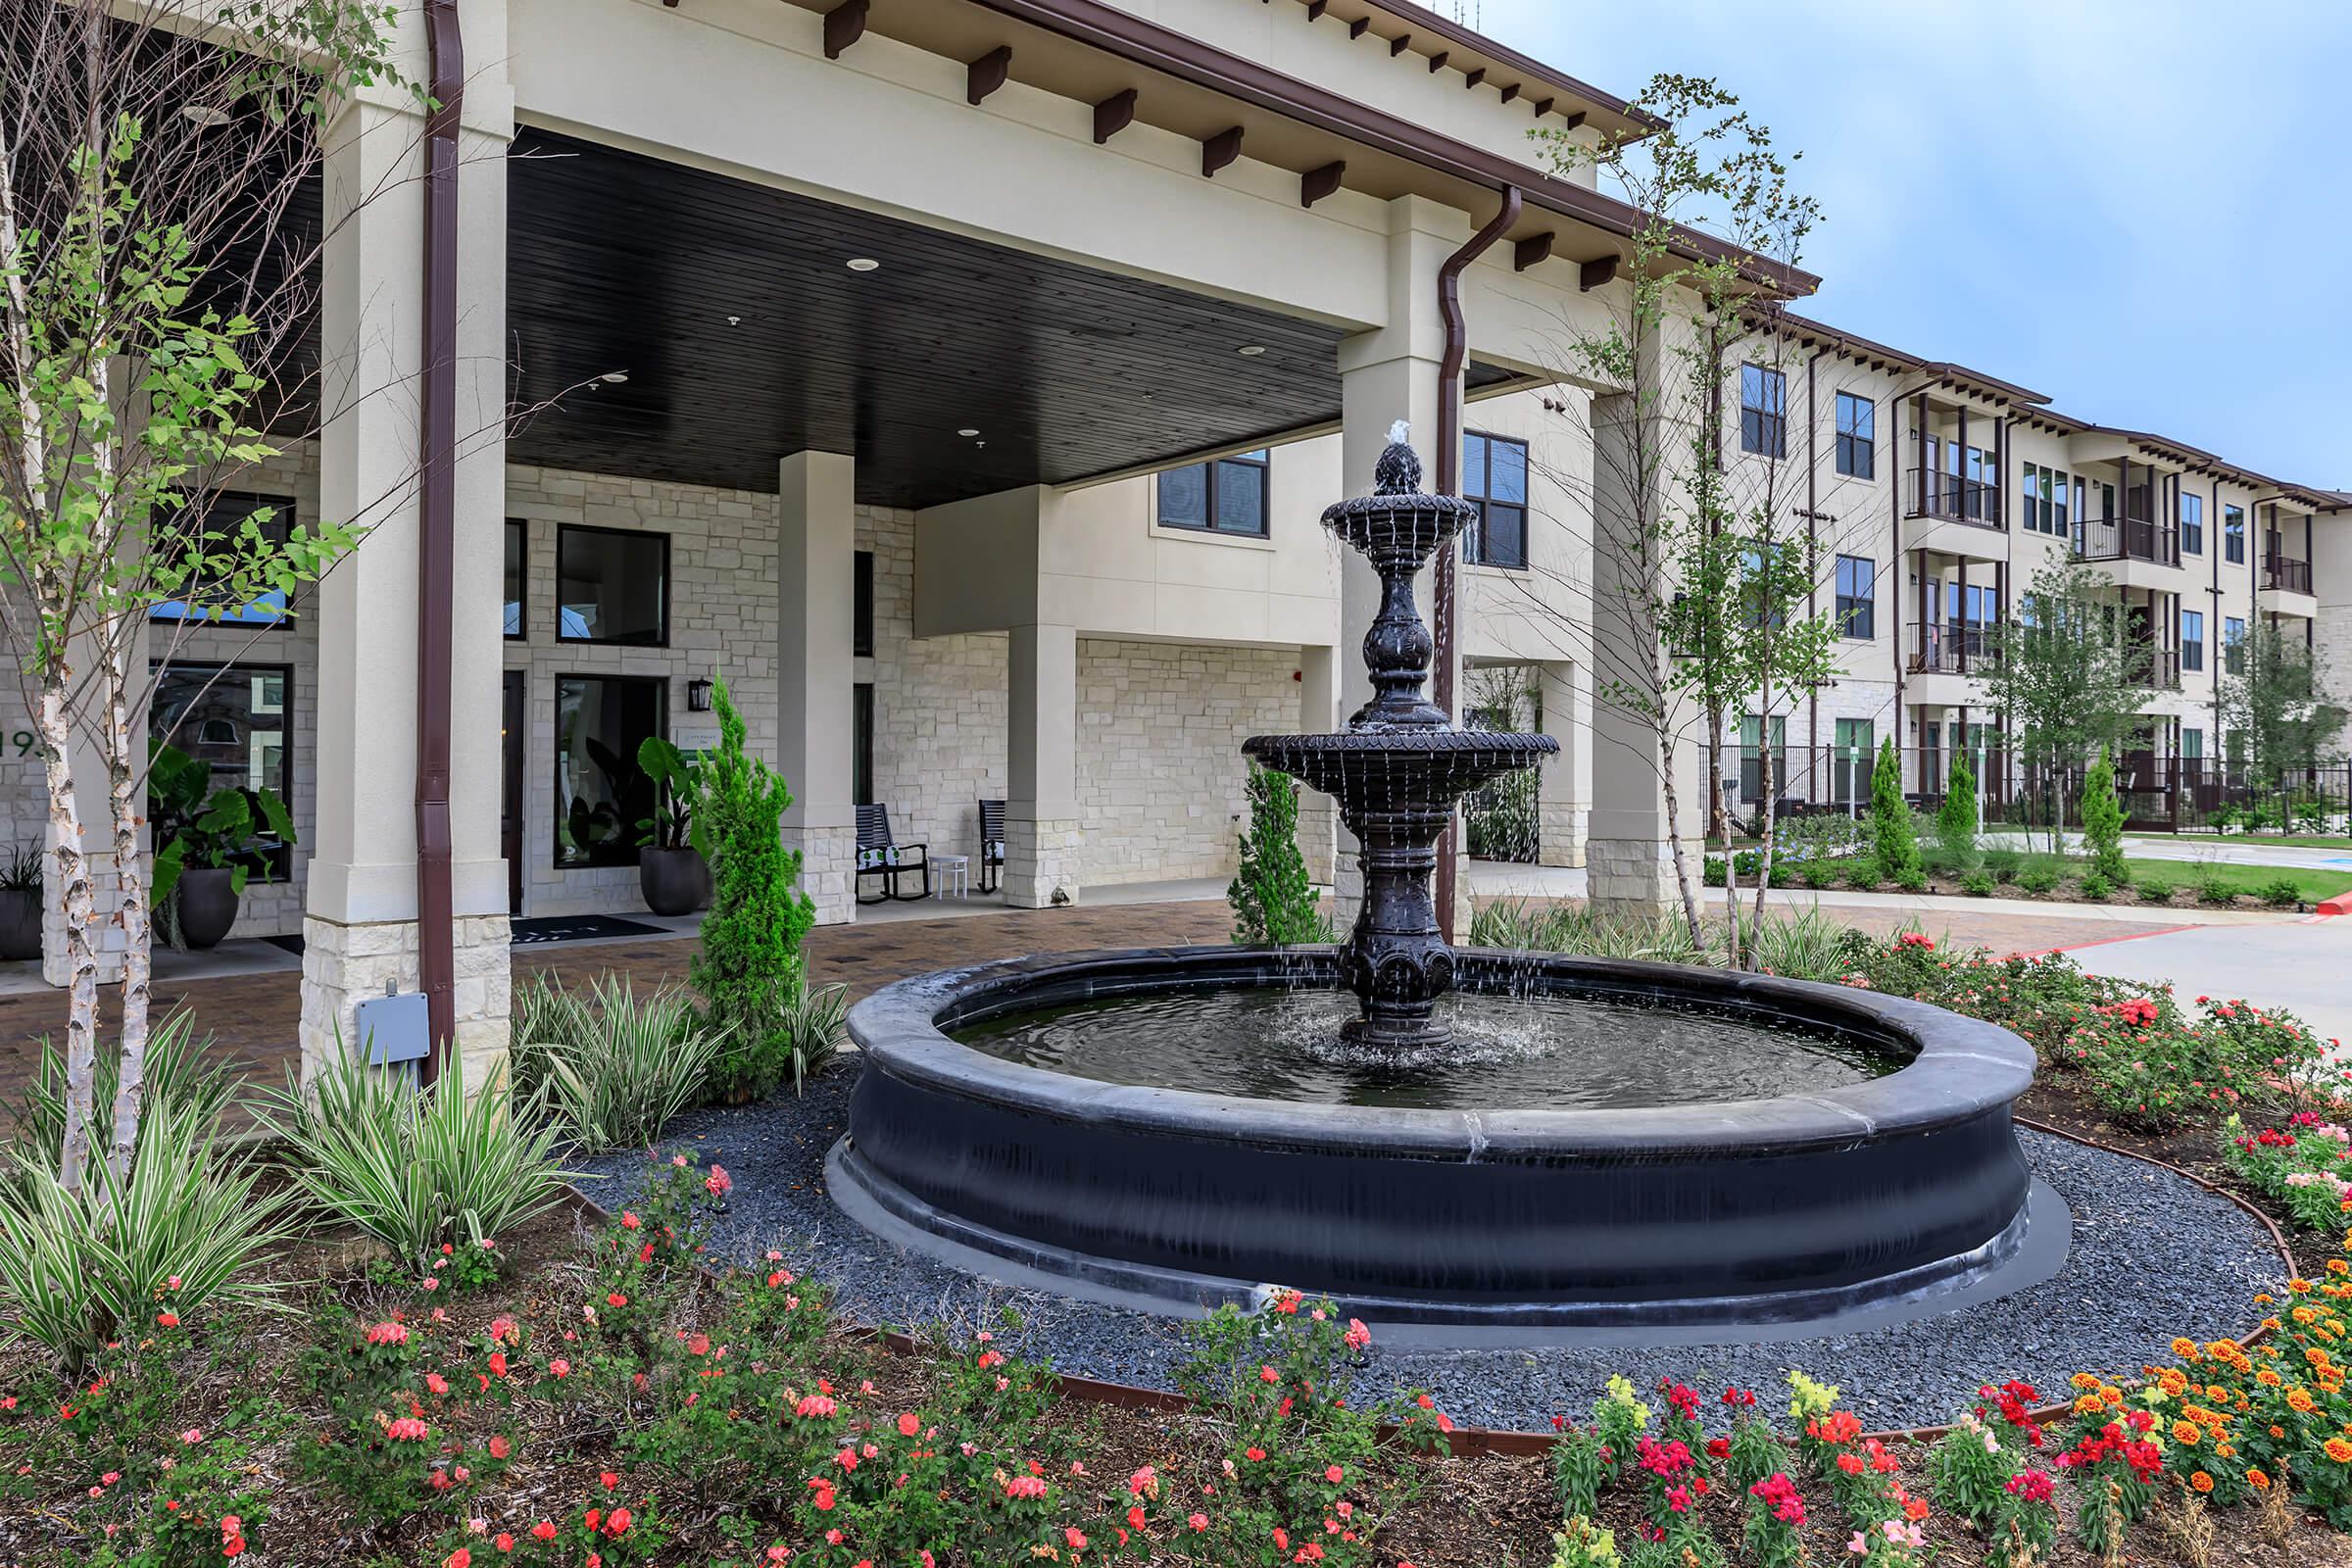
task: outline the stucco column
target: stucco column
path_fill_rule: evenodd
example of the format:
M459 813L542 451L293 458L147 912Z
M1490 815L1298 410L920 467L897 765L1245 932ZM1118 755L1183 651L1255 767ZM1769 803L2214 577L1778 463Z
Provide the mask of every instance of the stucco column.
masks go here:
M1392 199L1387 209L1388 317L1384 326L1345 338L1338 349L1342 388L1342 489L1348 498L1372 493L1374 466L1396 422L1403 419L1425 467L1424 488L1434 488L1440 460L1436 445L1445 330L1438 307L1438 274L1446 258L1470 237L1469 217L1417 196ZM1381 604L1381 580L1359 554L1341 550L1341 639L1337 653L1341 721L1370 702L1373 692L1360 650ZM1353 921L1362 893L1355 842L1341 826L1333 912L1344 928ZM1421 615L1434 628L1434 564L1415 584ZM1468 930L1467 874L1459 879L1456 931Z
M1591 704L1588 672L1583 664L1563 661L1546 661L1538 665L1541 731L1559 740L1559 752L1542 760L1539 781L1539 863L1551 866L1583 866L1586 862L1586 842L1591 796L1591 750L1588 742Z
M330 130L323 188L329 238L322 263L321 516L368 525L367 539L323 579L318 596L317 818L306 888L300 1039L306 1079L337 1050L359 1051L353 1010L359 999L417 989L418 511L424 183L418 176L421 121L413 102L391 89L366 89L347 106ZM470 1092L500 1081L506 1059L510 995L508 882L501 845L502 708L506 373L506 147L512 132L512 98L492 48L466 79L459 178L451 814L458 1065ZM421 33L404 17L410 72L423 75Z
M1008 760L1004 883L1007 905L1035 908L1077 903L1079 896L1080 814L1076 799L1076 631L1070 626L1024 624L1008 628Z
M1592 804L1586 849L1589 904L1597 913L1624 918L1649 919L1680 906L1666 805L1667 774L1654 718L1596 690L1592 705ZM1640 606L1660 592L1664 566L1655 546L1639 546L1634 485L1670 483L1658 461L1638 461L1634 452L1635 396L1619 393L1592 399L1594 441L1593 648L1598 680L1619 680L1656 701L1655 686L1646 687L1654 639ZM1697 877L1696 846L1706 818L1702 755L1695 721L1682 725L1673 750L1673 783L1692 877ZM1653 411L1638 416L1654 421L1651 443L1675 443L1686 436ZM1667 693L1670 712L1680 700Z
M818 924L846 923L854 917L854 632L855 464L849 455L804 451L783 459L779 468L778 550L777 767L790 787L794 802L783 816L783 840L802 854L802 885L813 900Z
M1326 733L1336 730L1341 721L1339 680L1340 650L1326 645L1300 647L1299 733ZM1298 791L1298 840L1309 879L1320 885L1331 885L1336 867L1338 817L1332 798L1301 784Z

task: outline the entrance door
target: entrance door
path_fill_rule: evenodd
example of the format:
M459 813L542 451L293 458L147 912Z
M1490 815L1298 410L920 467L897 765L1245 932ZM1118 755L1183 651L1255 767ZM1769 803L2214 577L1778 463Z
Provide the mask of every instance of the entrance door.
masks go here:
M511 915L520 915L523 904L523 841L525 769L526 671L507 670L504 674L502 732L503 770L502 787L502 853L509 866Z

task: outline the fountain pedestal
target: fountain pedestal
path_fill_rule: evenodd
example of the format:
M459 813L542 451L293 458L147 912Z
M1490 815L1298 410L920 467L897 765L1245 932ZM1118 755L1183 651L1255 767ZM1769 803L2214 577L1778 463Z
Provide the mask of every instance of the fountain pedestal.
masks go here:
M1375 494L1334 505L1323 514L1323 523L1368 561L1383 581L1382 607L1364 640L1363 655L1375 695L1337 734L1252 737L1242 748L1252 759L1334 798L1346 825L1361 847L1362 905L1340 957L1342 979L1363 1005L1365 1015L1343 1028L1348 1043L1381 1054L1424 1052L1446 1044L1450 1033L1434 1018L1435 1004L1455 982L1455 960L1439 925L1433 895L1438 847L1461 797L1497 777L1535 764L1559 749L1552 736L1460 730L1424 695L1435 643L1414 603L1413 582L1438 549L1446 547L1479 514L1475 503L1421 492L1421 464L1398 432L1378 463Z

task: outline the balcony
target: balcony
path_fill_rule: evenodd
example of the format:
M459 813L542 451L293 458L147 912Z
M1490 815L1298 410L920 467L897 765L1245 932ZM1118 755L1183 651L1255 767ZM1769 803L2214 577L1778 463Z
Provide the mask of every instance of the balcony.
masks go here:
M2266 590L2306 595L2313 594L2312 566L2310 562L2278 555L2265 555L2262 585Z
M2134 688L2158 691L2178 690L2180 686L2180 662L2178 651L2145 646L2127 646L2123 652L2125 684Z
M2077 529L2076 557L2086 562L2136 562L2176 567L2180 564L2179 525L2127 516L2086 520Z
M1909 472L1907 515L1962 523L1996 531L2003 530L2000 490L1995 483L1914 466Z
M1992 662L1990 628L1979 623L1951 622L1922 626L1919 646L1909 664L1911 674L1966 674L1972 669L1983 669Z

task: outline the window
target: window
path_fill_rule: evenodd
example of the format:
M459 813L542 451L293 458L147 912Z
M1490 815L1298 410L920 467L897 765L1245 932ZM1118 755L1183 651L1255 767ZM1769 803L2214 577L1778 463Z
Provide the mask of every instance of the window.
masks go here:
M523 518L507 518L504 527L504 636L513 641L525 639L524 607L527 596L527 524Z
M214 495L199 516L191 517L186 507L166 515L160 503L154 520L159 555L183 562L189 556L229 557L250 564L250 547L240 543L248 519L256 523L265 541L281 546L289 539L295 505L290 499L244 492L220 492ZM156 604L149 612L151 619L197 621L265 626L283 623L287 612L287 595L274 589L236 606L222 603L218 573L198 565L184 588L184 597Z
M2183 492L2180 497L2180 548L2183 553L2200 555L2204 552L2203 515L2203 497Z
M1834 802L1841 804L1868 796L1877 748L1874 721L1867 718L1838 718L1835 724L1835 741L1832 759L1832 797Z
M1267 538L1269 454L1263 450L1164 471L1158 477L1158 522L1164 527Z
M667 682L664 677L610 676L558 676L556 683L554 864L559 868L637 863L637 823L653 814L656 789L636 761L643 740L664 733Z
M853 619L853 657L872 657L875 651L874 616L873 552L857 550L854 554L853 584L854 601Z
M1762 715L1748 714L1741 719L1740 763L1741 798L1748 801L1760 801L1762 792L1762 738L1765 732ZM1786 716L1776 715L1770 719L1769 732L1776 791L1787 787L1788 773L1786 758Z
M2184 761L2201 762L2204 756L2204 732L2198 728L2183 728L2180 735L2180 755Z
M2224 617L2223 663L2226 672L2232 675L2242 675L2244 671L2244 649L2246 622L2242 617Z
M1528 448L1525 442L1471 432L1464 436L1463 495L1478 504L1479 514L1465 542L1465 559L1473 564L1516 569L1527 568L1527 505Z
M1740 380L1741 414L1741 451L1781 459L1787 456L1786 425L1786 374L1781 370L1750 365L1741 368Z
M213 786L272 790L291 807L293 800L291 714L292 668L282 664L158 663L149 721L150 736L209 765ZM291 873L291 852L289 847L264 837L257 862L249 867L280 880Z
M2244 564L2246 560L2246 517L2244 509L2231 505L2224 507L2224 540L2226 561L2232 564Z
M2181 669L2185 671L2201 671L2204 667L2205 615L2202 612L2182 611L2180 617L2180 658Z
M875 689L872 683L857 683L853 690L853 800L856 805L873 805L873 743L875 719Z
M668 643L669 582L669 537L661 533L564 524L559 530L557 576L559 641L663 647Z
M1837 558L1836 610L1841 635L1849 639L1869 640L1875 637L1875 561L1841 555Z
M2064 538L2071 533L2069 474L2045 466L2028 462L2022 465L2023 524L2025 529ZM2072 485L2079 486L2080 481L2071 481Z
M1868 479L1875 477L1875 406L1872 400L1840 391L1836 398L1836 469L1839 474Z

